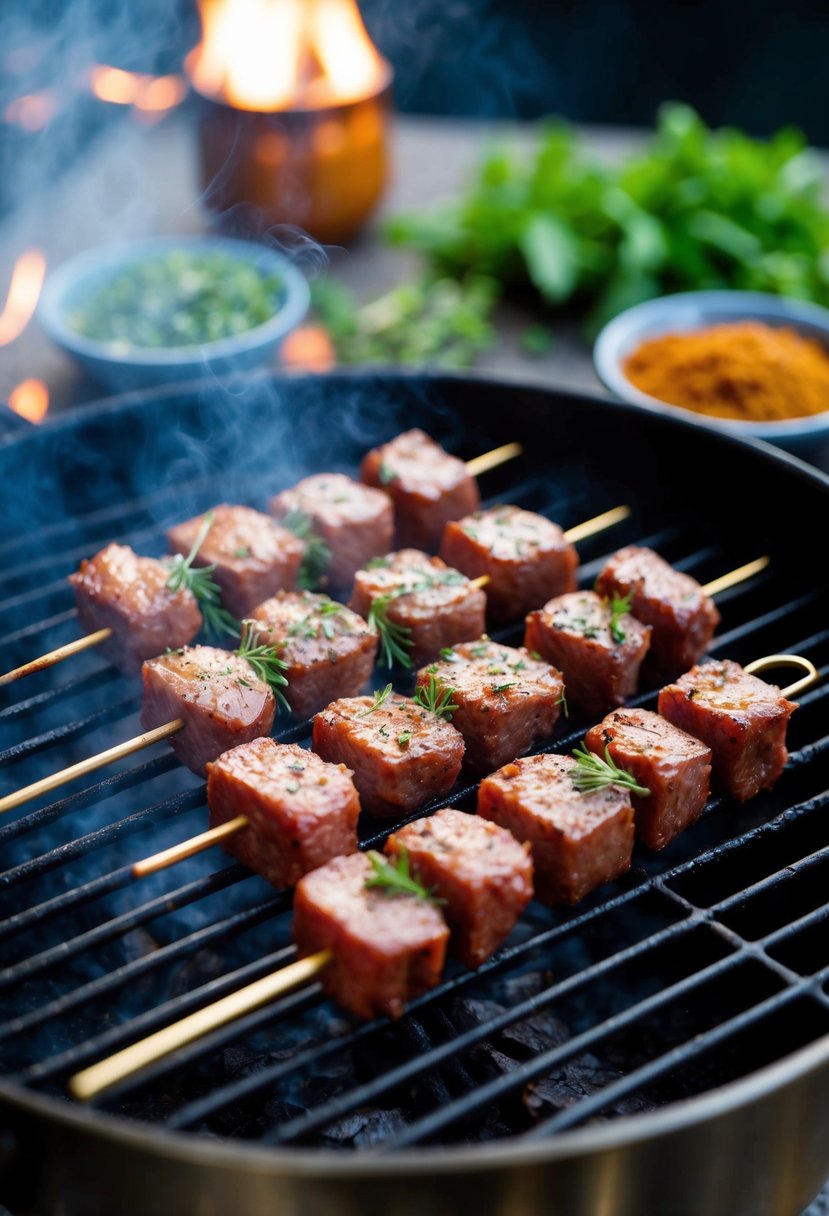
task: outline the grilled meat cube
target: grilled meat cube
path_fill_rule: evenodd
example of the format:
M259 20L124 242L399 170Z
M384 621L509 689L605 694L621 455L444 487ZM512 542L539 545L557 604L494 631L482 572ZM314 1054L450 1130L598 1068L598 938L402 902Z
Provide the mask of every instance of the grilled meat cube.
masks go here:
M510 831L516 839L531 844L536 895L542 902L575 904L598 885L617 877L630 868L634 836L633 808L626 792L615 786L587 794L579 793L573 785L573 774L577 766L573 757L550 754L542 754L519 759L486 778L478 789L478 814Z
M367 619L375 600L386 599L385 613L391 623L408 630L408 652L414 664L418 665L436 658L440 650L455 643L477 639L484 633L486 597L482 590L473 586L461 573L446 566L442 560L412 549L405 549L373 562L371 568L357 572L350 602L351 609Z
M74 589L80 625L86 633L109 627L114 634L101 645L102 653L129 674L137 674L143 661L160 653L168 647L177 648L190 642L201 628L202 618L194 594L185 588L173 593L166 586L170 571L163 563L155 559L139 556L128 546L109 544L92 558L82 561L78 571L68 577Z
M577 589L575 573L579 560L574 546L567 541L561 528L544 517L513 506L501 505L476 512L460 520L447 523L440 548L440 556L450 565L471 578L486 575L489 579L486 589L488 617L495 623L521 617L553 597Z
M788 720L798 704L785 698L778 687L747 673L738 663L725 660L698 665L659 693L659 711L667 720L701 741L711 749L715 782L741 803L770 788L780 777L788 757L785 739Z
M301 957L323 950L331 950L333 958L320 977L324 991L348 1011L364 1019L379 1016L399 1017L406 1003L438 983L443 968L449 931L438 908L413 894L391 893L364 885L374 872L369 858L359 853L336 859L304 876L297 885L294 903L293 934Z
M509 832L477 816L444 808L433 815L410 824L389 837L384 851L396 858L404 848L408 853L411 872L442 900L442 909L451 933L450 949L468 967L475 968L487 959L509 935L533 894L530 846L519 844Z
M377 637L362 618L342 604L324 595L307 592L281 592L254 610L250 618L257 623L257 634L259 643L275 647L287 667L284 673L289 682L284 694L294 714L300 717L309 717L335 699L358 695L372 674L377 650Z
M641 709L620 709L611 713L585 735L586 746L604 759L606 747L613 761L633 775L639 785L651 791L648 796L632 795L637 838L651 849L659 850L698 818L709 796L711 769L711 752L709 748L656 713Z
M194 566L215 566L213 578L220 587L224 606L237 618L243 618L257 605L280 590L295 588L305 546L299 539L268 516L247 507L223 504L214 508L212 523L196 558ZM204 522L204 516L197 516L170 529L168 535L169 544L179 554L188 555Z
M417 681L418 687L428 687L433 676L438 688L453 688L451 700L458 708L452 716L452 724L463 736L465 744L464 768L475 775L490 772L529 750L536 743L551 737L560 713L564 686L560 673L546 663L533 659L527 651L497 644L485 637L474 643L461 644L442 654L441 660L419 671Z
M244 814L250 823L223 841L223 849L279 888L292 886L306 873L339 856L357 852L356 828L360 809L359 798L348 768L323 762L317 755L295 744L281 745L266 736L233 748L207 766L208 779L207 794L210 827L215 827Z
M697 581L673 568L657 554L646 548L630 546L621 550L610 559L597 578L595 590L604 597L631 595L631 612L639 621L652 627L648 665L659 678L673 678L698 661L706 650L721 618L711 598L706 595Z
M356 572L373 557L385 553L392 547L394 518L391 501L383 492L355 481L343 474L323 473L306 478L272 498L269 508L279 521L293 512L299 512L307 518L313 531L322 539L330 553L326 582L333 588L349 588Z
M437 550L441 542L444 526L448 521L461 518L480 507L480 499L476 483L461 460L451 455L421 430L413 429L399 435L391 441L367 453L361 464L361 479L365 484L382 489L393 500L397 546Z
M363 808L379 816L395 816L415 810L430 800L448 794L460 773L464 749L463 738L454 727L410 698L392 693L376 708L377 699L361 697L335 701L315 717L313 728L313 749L326 760L347 765L353 772Z
M206 764L234 746L270 733L275 713L275 698L269 686L258 678L247 661L228 651L206 646L196 646L165 654L145 662L142 669L144 692L141 720L142 727L147 731L181 717L185 728L169 738L170 746L182 762L195 773L204 774Z
M614 619L610 604L593 591L569 593L553 599L540 610L531 613L526 617L525 646L559 668L564 678L568 707L585 716L593 717L622 704L635 692L642 662L649 646L651 629L626 612Z

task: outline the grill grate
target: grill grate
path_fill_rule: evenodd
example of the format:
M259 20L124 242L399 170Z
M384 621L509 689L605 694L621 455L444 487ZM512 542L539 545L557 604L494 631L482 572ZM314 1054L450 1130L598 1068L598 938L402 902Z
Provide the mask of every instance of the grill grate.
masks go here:
M155 1124L277 1145L306 1144L386 1152L428 1143L466 1143L518 1134L542 1139L583 1123L648 1110L745 1074L829 1032L826 878L829 873L827 691L822 684L803 696L790 730L791 764L775 789L741 808L713 798L699 823L656 857L637 850L632 872L568 912L532 905L506 946L475 973L452 967L440 987L415 1001L400 1023L351 1026L311 985L210 1035L130 1080L99 1102L100 1109ZM150 755L0 825L0 1069L13 1084L61 1097L70 1073L291 960L290 900L215 851L135 883L129 863L198 831L204 820L204 787L161 746ZM84 556L115 536L150 554L164 552L163 527L223 497L262 506L269 494L296 479L301 461L251 477L231 459L219 477L210 469L150 492L103 503L100 497L56 522L1 542L3 664L22 662L46 640L51 648L76 636L77 623L65 577ZM608 554L625 543L647 543L702 581L756 555L763 531L718 527L716 517L663 502L656 482L620 489L609 454L594 473L566 449L553 477L533 447L520 462L483 480L494 501L515 501L567 525L633 497L635 510L627 523L582 545L581 585L589 585ZM134 733L138 700L132 687L90 652L14 687L0 711L0 763L9 790ZM808 567L778 538L767 572L719 598L724 621L712 652L745 661L769 651L799 651L829 672L828 592L813 585ZM378 436L344 426L342 468ZM399 825L366 821L360 843L373 848ZM584 731L562 723L553 747L569 751ZM308 723L282 727L276 738L309 742ZM471 810L475 787L463 786L447 801ZM505 439L502 423L464 455ZM514 644L521 631L512 626L495 637ZM310 450L304 467L331 464ZM656 693L648 690L634 703L654 707ZM460 445L444 413L436 421Z

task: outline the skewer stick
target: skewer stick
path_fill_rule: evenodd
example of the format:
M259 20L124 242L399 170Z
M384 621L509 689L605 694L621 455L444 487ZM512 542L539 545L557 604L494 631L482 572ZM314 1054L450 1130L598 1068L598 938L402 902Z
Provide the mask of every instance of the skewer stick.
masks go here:
M502 464L521 455L524 447L518 442L512 442L500 446L488 452L482 454L466 462L467 472L473 477L479 476L498 467Z
M133 877L138 878L157 872L208 849L222 841L249 824L248 816L240 815L233 819L132 864Z
M324 950L297 961L234 992L74 1075L69 1081L68 1088L74 1097L86 1102L126 1078L203 1036L252 1011L314 978L329 964L333 956L330 951Z
M630 506L621 505L564 531L564 538L570 543L575 544L619 523L628 518L631 513Z
M782 696L789 697L804 691L819 681L820 673L813 663L804 657L794 654L783 653L762 657L745 665L744 670L750 674L754 674L771 669L783 667L795 668L806 673L801 679L781 690Z
M702 590L706 595L713 597L721 592L747 580L768 567L771 561L770 556L764 555L733 570L703 585Z
M181 718L172 721L112 747L93 756L50 775L0 799L0 814L10 811L60 786L143 749L180 731L186 725Z
M108 628L103 628L55 649L0 676L0 686L6 685L26 676L48 668L75 654L98 645L112 635L112 630Z

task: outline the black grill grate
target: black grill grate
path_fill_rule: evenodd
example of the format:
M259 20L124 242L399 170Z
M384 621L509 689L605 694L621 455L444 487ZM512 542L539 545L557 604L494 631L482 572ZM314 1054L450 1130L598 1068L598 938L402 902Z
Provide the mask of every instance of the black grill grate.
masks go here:
M723 1084L829 1032L826 878L829 873L827 690L823 684L804 695L790 731L791 763L776 789L741 808L713 799L701 821L657 857L637 850L633 871L569 912L532 905L508 944L475 974L452 967L441 987L416 1001L399 1024L349 1025L313 985L241 1019L124 1084L99 1105L144 1122L267 1143L335 1146L385 1152L424 1143L467 1143L518 1134L541 1138L593 1120L633 1114ZM129 863L200 830L204 821L204 787L161 746L91 783L0 823L0 1069L13 1083L63 1097L69 1074L290 960L290 900L215 851L136 883ZM566 448L550 473L543 444L482 482L492 501L516 501L568 525L626 500L636 507L628 523L581 546L583 585L589 585L606 555L625 543L648 543L703 581L771 547L775 562L763 575L719 598L723 621L713 652L746 661L768 651L799 651L829 671L829 597L791 546L760 528L720 527L716 510L678 509L653 479L621 487L609 451L593 471ZM161 490L112 502L102 492L61 519L0 541L4 667L72 638L78 630L65 577L81 558L116 536L156 555L164 551L163 527L223 497L257 504L307 469L333 463L310 450L287 466L250 477L231 458L220 474L188 475L179 485L164 471ZM14 687L0 706L0 764L9 790L136 732L137 691L91 652ZM507 438L503 421L462 439L443 412L430 421L468 455ZM353 468L355 453L378 437L345 424L338 467ZM378 845L397 824L365 823L362 845ZM553 746L568 751L584 732L563 722ZM308 724L283 726L276 737L308 742ZM471 810L475 788L463 787L448 801ZM534 419L517 409L512 422L523 438ZM516 643L522 631L510 627L498 639ZM636 702L653 707L656 693L648 691Z

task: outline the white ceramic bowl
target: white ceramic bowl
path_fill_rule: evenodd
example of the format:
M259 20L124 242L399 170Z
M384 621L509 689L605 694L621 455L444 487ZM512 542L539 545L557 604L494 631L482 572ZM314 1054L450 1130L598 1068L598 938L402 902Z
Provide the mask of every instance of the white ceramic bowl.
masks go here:
M594 348L594 362L597 373L608 389L623 400L687 418L689 413L709 425L739 435L757 437L804 456L829 438L829 409L819 414L770 422L747 422L704 416L664 402L639 390L626 377L623 369L625 361L644 341L669 333L681 333L739 320L757 320L774 327L790 326L805 337L817 339L829 350L829 310L804 301L759 293L721 290L680 293L657 298L626 310L606 325L597 338Z

